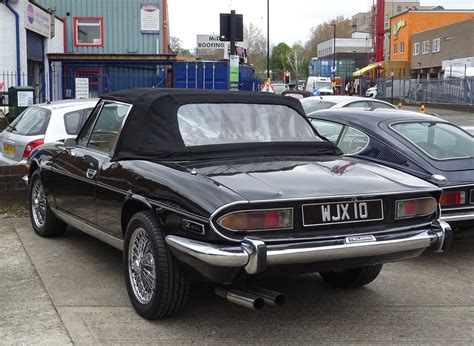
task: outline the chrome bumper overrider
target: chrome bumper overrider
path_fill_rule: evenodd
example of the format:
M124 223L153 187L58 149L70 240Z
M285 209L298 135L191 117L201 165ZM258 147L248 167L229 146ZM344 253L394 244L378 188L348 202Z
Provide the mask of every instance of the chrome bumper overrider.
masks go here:
M239 246L219 245L202 242L178 236L170 235L166 236L166 242L178 259L189 258L217 267L244 268L248 274L255 274L263 272L267 265L301 264L335 260L393 254L414 250L421 250L431 247L433 251L438 252L445 250L449 246L452 236L452 230L446 222L439 221L436 226L403 236L395 236L391 238L376 236L374 241L355 243L347 243L342 239L337 243L333 240L329 246L327 241L318 241L278 244L279 245L267 244L260 239L253 237L246 237Z

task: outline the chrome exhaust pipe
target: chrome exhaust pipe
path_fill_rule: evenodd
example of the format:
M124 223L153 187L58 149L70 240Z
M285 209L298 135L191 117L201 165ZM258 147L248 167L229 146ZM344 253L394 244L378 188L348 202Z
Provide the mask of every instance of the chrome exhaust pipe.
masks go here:
M216 294L217 295L228 300L228 301L241 306L255 310L261 310L265 305L265 301L263 298L253 294L239 290L235 289L227 289L218 287L214 289Z
M275 306L279 306L283 305L286 301L286 298L284 294L263 288L259 287L249 287L245 289L245 291L260 297L264 299L265 303Z

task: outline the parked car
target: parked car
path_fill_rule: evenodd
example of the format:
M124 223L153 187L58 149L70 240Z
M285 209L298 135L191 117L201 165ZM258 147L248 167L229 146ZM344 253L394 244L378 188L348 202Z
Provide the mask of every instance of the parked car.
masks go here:
M272 83L273 89L274 89L276 94L281 94L285 91L290 89L288 84L280 83Z
M67 223L122 250L126 285L133 306L142 317L152 319L174 315L183 309L188 295L189 281L198 277L217 284L216 293L235 303L254 308L261 308L266 301L278 305L284 300L280 293L244 284L251 279L268 272L289 273L319 272L326 281L337 287L356 287L368 284L377 277L384 263L418 256L426 250L441 251L449 246L451 231L448 225L438 220L437 207L441 191L433 185L415 177L375 164L343 157L334 145L318 136L305 116L299 101L293 98L262 93L167 89L136 89L103 96L76 139L37 147L28 160L29 204L32 226L37 235L47 237L64 233Z
M300 90L295 89L291 90L286 90L281 93L282 94L280 95L293 97L297 99L300 99L313 96L312 95L312 93L308 91L304 90Z
M372 108L385 108L396 109L395 106L387 102L380 100L369 99L364 97L352 96L333 96L317 96L307 97L301 100L300 100L304 110L307 115L310 115L314 112L319 111L324 109L335 108L361 108L365 109Z
M0 135L0 164L14 164L25 163L32 150L41 144L76 137L82 126L96 104L98 99L90 99L88 100L77 100L57 101L49 103L39 104L29 107L16 118Z
M387 109L363 110L347 110L339 109L316 112L310 118L317 131L335 144L347 155L362 158L394 168L417 176L430 182L438 184L443 190L443 195L441 199L441 218L457 229L474 228L474 138L468 132L457 126L434 116L408 111L396 111Z

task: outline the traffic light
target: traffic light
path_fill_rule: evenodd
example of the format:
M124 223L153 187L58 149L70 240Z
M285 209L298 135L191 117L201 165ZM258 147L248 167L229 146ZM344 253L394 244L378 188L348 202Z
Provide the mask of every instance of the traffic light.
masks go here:
M285 72L284 75L284 82L285 84L289 84L290 82L290 72Z

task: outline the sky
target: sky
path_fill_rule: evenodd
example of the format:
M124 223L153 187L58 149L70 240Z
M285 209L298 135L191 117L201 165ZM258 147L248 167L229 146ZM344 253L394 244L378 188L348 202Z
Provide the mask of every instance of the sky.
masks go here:
M194 49L196 45L196 35L219 34L219 13L229 13L232 9L243 16L244 24L252 23L260 28L266 37L267 0L168 0L170 34L181 39L183 48ZM291 45L295 42L299 41L303 43L309 40L310 28L341 15L349 18L356 13L368 11L374 0L270 0L270 43L275 45L281 42ZM435 6L440 5L447 9L474 9L474 0L421 0L421 6Z

